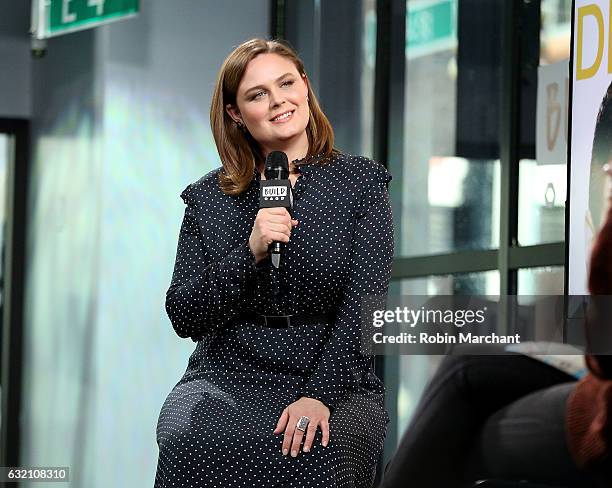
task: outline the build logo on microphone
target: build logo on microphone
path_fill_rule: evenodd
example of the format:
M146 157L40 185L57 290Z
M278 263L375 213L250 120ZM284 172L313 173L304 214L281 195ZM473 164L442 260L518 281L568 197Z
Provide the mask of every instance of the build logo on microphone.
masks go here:
M266 186L262 188L263 192L263 196L264 200L283 200L287 195L287 186Z

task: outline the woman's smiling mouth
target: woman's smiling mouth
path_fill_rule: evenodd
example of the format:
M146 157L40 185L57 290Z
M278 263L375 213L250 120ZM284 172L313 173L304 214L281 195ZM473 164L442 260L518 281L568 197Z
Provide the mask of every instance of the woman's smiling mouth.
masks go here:
M291 111L287 111L282 113L278 115L272 119L271 120L272 123L283 123L291 119L292 116L294 111L292 109Z

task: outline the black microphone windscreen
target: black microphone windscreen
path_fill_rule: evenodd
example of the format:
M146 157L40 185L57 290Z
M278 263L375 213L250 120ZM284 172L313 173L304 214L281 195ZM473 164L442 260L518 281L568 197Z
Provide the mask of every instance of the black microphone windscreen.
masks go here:
M287 154L281 151L273 151L268 154L265 163L264 172L266 179L288 179L289 175L289 164Z

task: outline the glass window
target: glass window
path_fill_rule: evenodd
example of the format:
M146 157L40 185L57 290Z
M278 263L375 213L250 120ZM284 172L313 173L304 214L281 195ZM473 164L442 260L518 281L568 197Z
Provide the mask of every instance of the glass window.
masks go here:
M362 59L361 82L361 104L363 108L361 120L361 134L360 138L361 146L360 154L370 157L373 156L374 112L374 90L375 74L376 52L376 37L377 33L376 24L377 20L376 11L376 0L364 0L362 5L363 25L363 38L361 55Z
M6 209L7 173L9 166L9 162L12 158L12 152L13 142L12 137L6 134L0 134L0 248L4 248L5 244L6 218ZM0 254L3 258L0 261L0 283L5 283L5 278L4 259L5 253L3 250ZM0 312L4 307L4 289L0 286ZM0 313L0 332L2 329L2 322L5 314Z
M532 245L553 242L564 241L565 229L565 205L567 185L567 164L550 164L540 165L534 160L525 159L520 161L519 188L518 241L520 245Z
M399 383L398 388L388 392L388 401L396 402L397 408L397 430L398 440L400 439L409 422L423 390L441 360L440 356L416 356L401 355L397 363ZM499 293L499 271L491 271L480 273L470 273L400 280L393 283L394 289L390 293L430 295L446 294L450 295L465 294L495 295Z
M565 206L567 179L567 168L564 150L561 162L544 161L536 162L534 150L533 154L520 160L519 173L519 216L518 241L520 245L532 245L551 242L565 241ZM541 0L541 20L539 64L543 66L561 62L568 59L570 55L571 15L571 0ZM557 101L563 115L560 121L556 143L566 142L567 127L566 123L567 111L566 91L569 86L563 83L559 90ZM535 108L530 115L535 118ZM523 97L529 96L524 89ZM531 90L536 89L531 85Z
M456 274L451 275L431 276L422 278L398 280L398 288L394 287L390 293L396 293L395 289L400 289L397 293L407 295L466 295L470 294L491 295L495 295L499 293L499 275L498 271L489 271L491 272Z
M473 3L454 0L407 0L406 37L406 52L404 127L404 154L400 176L396 170L393 190L402 196L400 208L395 210L398 239L397 256L411 256L451 252L457 250L494 248L498 246L499 206L498 120L499 82L498 68L500 60L496 39L498 27L500 20L491 9L485 8L471 13Z
M542 267L523 269L518 270L518 295L564 295L564 266L554 266L552 267Z
M541 0L541 27L540 50L540 64L551 64L569 58L570 54L571 18L572 0Z
M397 438L400 439L407 427L411 419L418 404L420 398L428 382L435 372L443 357L436 355L427 356L421 355L402 355L399 360L400 384L397 393Z
M364 0L357 2L350 0L321 1L309 0L288 0L283 2L286 18L286 38L297 51L304 62L309 78L323 109L334 129L336 147L345 152L373 157L374 84L375 80L376 42L376 0Z

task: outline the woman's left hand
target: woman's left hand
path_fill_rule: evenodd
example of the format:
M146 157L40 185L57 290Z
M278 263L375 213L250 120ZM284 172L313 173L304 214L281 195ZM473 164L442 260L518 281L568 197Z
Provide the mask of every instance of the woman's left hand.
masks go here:
M316 433L317 427L321 427L322 437L322 444L325 448L329 441L329 422L330 411L323 403L318 400L307 397L301 397L300 399L286 407L283 411L275 429L273 434L278 434L284 431L284 437L282 447L282 451L284 455L288 454L290 449L292 457L296 457L299 451L302 438L306 435L303 447L303 452L309 452L311 448ZM298 421L303 415L310 419L306 432L303 432L296 428Z

